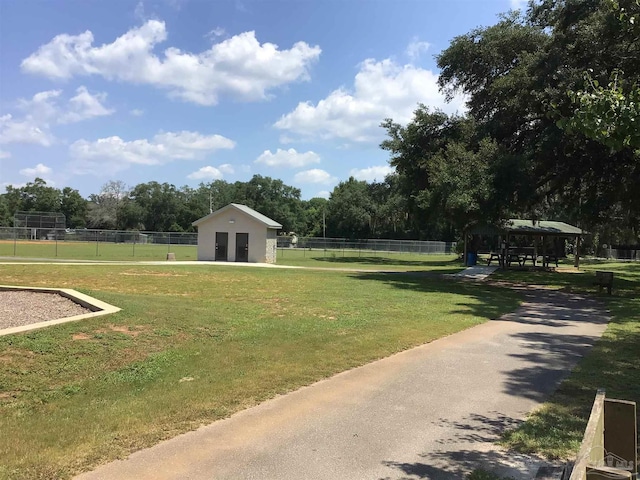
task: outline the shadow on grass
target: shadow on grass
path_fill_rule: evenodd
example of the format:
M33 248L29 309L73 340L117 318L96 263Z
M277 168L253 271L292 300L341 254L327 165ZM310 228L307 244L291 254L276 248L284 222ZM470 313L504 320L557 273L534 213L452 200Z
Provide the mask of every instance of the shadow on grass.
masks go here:
M355 264L385 266L399 266L416 267L414 266L429 268L429 271L433 271L429 267L450 267L443 271L449 272L453 266L463 268L462 262L456 258L449 260L436 261L422 260L408 260L397 257L371 256L372 255L362 256L343 256L336 254L328 256L315 256L310 258L314 261L338 264Z
M534 413L525 424L505 435L505 444L524 452L539 452L551 458L564 458L573 454L581 441L597 388L605 388L608 397L640 402L640 357L637 352L640 341L640 301L636 300L635 305L635 319L630 315L623 315L625 309L630 309L634 307L629 305L613 307L614 320L607 331L555 393L543 409ZM518 381L513 380L511 388L518 388Z
M425 272L415 271L416 272L360 273L351 275L352 278L365 281L381 282L400 289L422 292L457 294L474 298L475 303L463 302L457 304L464 309L451 312L477 316L486 319L495 319L506 313L515 310L518 306L522 295L509 289L486 284L456 281L436 274L432 271Z
M564 381L543 408L533 413L525 423L504 435L504 444L521 452L536 452L551 458L569 458L574 455L581 441L596 391L600 388L605 388L608 397L640 402L640 356L637 349L640 344L640 264L608 264L587 265L592 270L582 274L555 273L539 274L531 282L560 286L563 290L582 292L589 298L604 302L611 313L612 319L605 333ZM595 268L614 271L614 287L612 296L598 293L593 283ZM563 344L549 338L538 337L530 340L547 345L550 357L563 350L570 350L577 346L576 342L569 339ZM527 389L528 385L514 375L508 387L514 390ZM504 280L523 281L518 276L508 272L501 275ZM542 360L532 356L532 361ZM525 376L525 372L521 372L521 378Z

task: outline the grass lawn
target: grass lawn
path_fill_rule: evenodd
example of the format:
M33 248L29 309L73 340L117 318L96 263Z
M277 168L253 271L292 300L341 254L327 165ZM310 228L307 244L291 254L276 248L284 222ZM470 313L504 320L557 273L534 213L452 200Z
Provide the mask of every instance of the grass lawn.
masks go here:
M277 263L283 265L331 268L400 270L419 270L443 273L452 273L464 268L456 255L434 255L393 252L379 252L367 250L314 250L282 248L277 251ZM20 260L32 258L41 259L112 261L164 261L168 252L174 252L178 261L197 260L197 246L184 245L138 244L79 242L61 242L41 241L20 241L15 244L15 258ZM0 257L5 257L2 261L12 261L14 257L14 241L0 241Z
M511 272L496 272L496 279L554 286L569 291L598 295L597 287L593 285L595 270L606 270L615 272L613 294L610 298L606 293L599 295L612 314L612 321L601 339L551 398L540 410L533 412L524 424L504 435L504 444L522 452L536 452L553 459L565 459L575 456L582 438L596 390L605 387L608 397L634 401L640 404L640 263L617 263L587 262L580 266L585 273Z
M451 282L436 277L394 274L173 265L168 266L0 265L0 283L75 288L124 309L116 314L0 338L0 478L22 479L67 478L79 472L192 429L314 381L477 324L517 308L519 297L515 292L498 287Z

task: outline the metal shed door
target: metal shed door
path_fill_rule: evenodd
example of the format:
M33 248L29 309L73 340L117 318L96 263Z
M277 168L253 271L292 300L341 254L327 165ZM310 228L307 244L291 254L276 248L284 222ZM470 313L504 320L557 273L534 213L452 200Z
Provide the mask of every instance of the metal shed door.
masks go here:
M215 261L227 261L228 257L228 232L216 232L215 245Z
M249 233L236 233L236 262L248 262L248 247L249 249L248 241Z

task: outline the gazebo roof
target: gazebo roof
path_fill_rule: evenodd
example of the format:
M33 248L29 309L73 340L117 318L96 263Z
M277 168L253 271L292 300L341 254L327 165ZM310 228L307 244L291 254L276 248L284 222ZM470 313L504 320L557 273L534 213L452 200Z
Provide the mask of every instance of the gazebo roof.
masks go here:
M494 234L496 235L501 233L527 235L556 236L578 236L587 233L578 227L563 222L542 220L536 221L525 219L508 219L503 226L493 225L478 225L469 229L469 233L476 234Z

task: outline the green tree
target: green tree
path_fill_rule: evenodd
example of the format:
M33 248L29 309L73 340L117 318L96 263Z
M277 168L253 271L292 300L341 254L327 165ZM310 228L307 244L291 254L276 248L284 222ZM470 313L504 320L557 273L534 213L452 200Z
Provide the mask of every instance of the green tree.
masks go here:
M69 187L64 187L60 193L60 211L65 215L67 228L82 228L86 226L86 219L88 208L88 201L82 197L78 191Z
M586 88L567 92L575 108L571 116L558 119L558 126L571 131L578 131L616 151L628 148L640 149L640 85L638 77L628 77L623 70L616 68L611 74L607 86L601 85L599 81L593 78L593 71L591 67L585 74ZM633 40L631 44L634 48L629 52L630 56L638 57L637 40L640 36L640 0L621 2L614 0L607 0L605 4L617 19L620 33Z
M237 189L235 193L238 202L243 203L282 224L284 232L297 232L303 227L302 214L302 203L300 199L301 192L297 188L284 184L281 180L254 174L251 180L243 185L236 183Z
M324 236L326 220L326 215L328 202L326 198L314 197L307 201L302 201L303 219L303 225L297 233L304 236L313 236L320 237Z
M129 189L123 181L110 181L102 186L100 194L90 194L87 217L87 223L90 228L109 229L121 229L125 228L123 220L122 212L126 207L128 201Z
M558 127L558 118L571 119L577 107L567 92L585 90L584 72L590 69L593 80L605 86L617 68L625 72L626 79L637 79L640 72L639 41L620 28L618 16L604 0L545 0L532 5L525 16L513 14L504 17L494 26L478 29L454 39L450 46L437 57L441 70L440 85L450 95L460 91L468 96L469 114L476 120L479 133L500 145L501 153L495 161L496 192L505 202L505 211L532 216L546 216L547 199L556 196L566 204L577 205L570 213L573 217L559 219L576 222L589 229L598 228L609 221L624 222L627 229L637 229L640 222L640 203L637 198L640 181L640 158L631 146L615 150L576 131L564 130ZM617 210L628 212L623 218L613 218Z
M35 180L18 189L20 198L18 210L28 211L51 212L60 212L61 205L60 202L60 191L53 187L48 186L45 180L36 177Z
M183 227L178 224L180 213L182 196L174 185L166 183L161 184L157 182L153 181L146 183L138 184L130 191L129 195L130 201L136 205L142 215L141 222L144 230L155 231L184 231Z
M9 208L6 200L4 195L0 195L0 227L7 227L12 226L11 216L9 212Z
M430 239L443 238L451 241L464 223L477 219L478 215L489 217L497 216L496 208L504 208L505 202L491 203L494 184L493 168L500 152L493 142L483 138L474 119L455 115L450 116L440 111L432 111L422 104L415 112L412 120L405 126L386 120L382 125L387 131L388 137L380 146L391 153L390 164L395 167L398 176L391 181L398 183L396 189L406 197L406 204L399 205L412 232L420 238ZM395 223L399 224L400 218L395 218ZM395 198L394 203L399 204L399 199Z
M327 224L327 236L354 239L361 239L368 238L372 230L373 212L373 203L370 197L367 181L359 181L351 176L347 181L341 182L336 186L330 196L326 220Z

